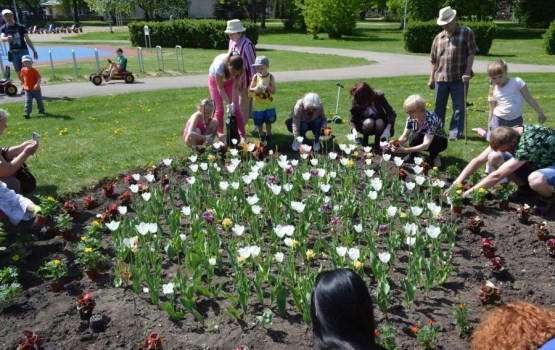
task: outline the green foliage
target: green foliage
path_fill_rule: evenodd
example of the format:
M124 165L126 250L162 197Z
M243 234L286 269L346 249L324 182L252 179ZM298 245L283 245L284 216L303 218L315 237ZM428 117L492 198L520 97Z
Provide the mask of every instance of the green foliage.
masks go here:
M11 305L13 298L20 294L22 291L22 286L18 283L17 279L18 275L18 270L13 267L6 267L0 271L0 311Z
M281 18L285 29L290 30L295 29L306 30L306 25L301 9L297 5L295 0L278 0L273 2L274 6L274 16L277 18Z
M302 9L302 13L304 17L308 32L315 36L321 32L328 33L330 38L339 38L343 35L351 34L356 26L356 21L359 15L361 8L361 3L357 0L345 0L341 1L331 0L296 0L296 4Z
M547 28L551 21L555 19L555 1L535 0L520 0L517 7L516 14L527 27L540 28Z
M457 11L457 16L459 19L472 20L490 20L495 17L497 9L497 4L498 0L447 0L443 6L450 6Z
M408 6L408 21L424 21L435 20L437 18L440 8L443 7L437 0L410 0Z
M404 35L405 47L407 51L418 53L426 53L430 52L433 40L438 33L442 30L435 21L421 22L410 22ZM475 35L475 39L479 50L478 54L488 54L493 42L496 31L496 27L494 23L490 22L484 22L477 21L473 22L462 22L461 25L470 27L473 31Z
M229 39L224 32L226 28L226 21L212 20L174 20L176 21L156 22L133 22L128 25L130 35L130 39L133 46L140 46L144 44L144 35L143 26L148 25L150 29L150 33L151 41L153 46L172 47L179 45L183 47L193 48L214 49L226 50L228 47ZM242 22L246 30L246 35L255 45L258 41L258 26L251 22Z
M552 21L550 25L546 32L544 33L543 37L544 43L544 47L548 55L555 55L555 21Z
M39 272L43 273L45 279L50 279L56 281L68 275L68 267L66 259L59 260L58 258L53 260L49 261L40 266Z

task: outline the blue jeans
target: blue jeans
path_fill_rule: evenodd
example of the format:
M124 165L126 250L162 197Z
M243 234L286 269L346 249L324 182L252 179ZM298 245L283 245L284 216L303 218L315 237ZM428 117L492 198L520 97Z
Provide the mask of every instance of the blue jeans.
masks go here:
M25 106L25 110L24 114L28 116L31 114L32 110L32 102L33 98L36 99L39 112L40 113L44 113L44 107L43 103L41 90L25 90L25 99L26 97Z
M446 110L449 94L451 95L453 109L453 113L450 124L449 129L450 134L457 132L457 137L460 138L464 136L464 108L467 108L464 105L464 85L462 80L454 80L456 81L444 82L435 82L435 90L436 98L434 111L441 120L445 126Z
M318 117L311 121L312 122L307 122L301 121L300 126L300 136L306 139L306 134L309 129L314 135L314 142L319 142L319 140L323 123L323 119ZM288 118L285 123L289 132L293 132L292 128L293 120L292 118Z
M29 55L29 53L28 49L24 49L20 50L12 50L12 61L14 68L14 70L18 73L21 71L22 67L22 62L21 60L24 55Z

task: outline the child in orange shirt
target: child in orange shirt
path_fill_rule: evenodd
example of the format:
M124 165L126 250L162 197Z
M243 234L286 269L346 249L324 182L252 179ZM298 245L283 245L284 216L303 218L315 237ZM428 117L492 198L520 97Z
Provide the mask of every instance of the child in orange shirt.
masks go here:
M45 114L44 105L43 105L41 89L40 85L41 81L41 76L39 72L33 66L33 61L30 55L26 55L22 57L22 62L24 66L21 70L19 74L24 83L23 89L24 88L26 100L25 105L24 117L29 119L32 111L32 101L34 97L37 101L37 105L40 114Z

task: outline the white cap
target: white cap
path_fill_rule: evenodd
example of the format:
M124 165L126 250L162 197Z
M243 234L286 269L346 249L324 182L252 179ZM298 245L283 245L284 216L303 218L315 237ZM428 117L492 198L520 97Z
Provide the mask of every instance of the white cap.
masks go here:
M7 14L9 14L13 15L13 12L12 11L8 9L4 9L1 13L2 17L3 16Z

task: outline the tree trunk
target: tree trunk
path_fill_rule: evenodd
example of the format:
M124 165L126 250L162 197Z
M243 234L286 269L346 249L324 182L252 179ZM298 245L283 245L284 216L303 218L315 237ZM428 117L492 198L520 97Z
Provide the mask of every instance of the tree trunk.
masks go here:
M265 20L266 22L266 14L267 0L262 0L262 11L261 24L261 28L265 29L266 27Z
M79 21L78 6L78 2L77 0L73 0L72 2L73 8L73 23L75 27L78 27L79 25Z

